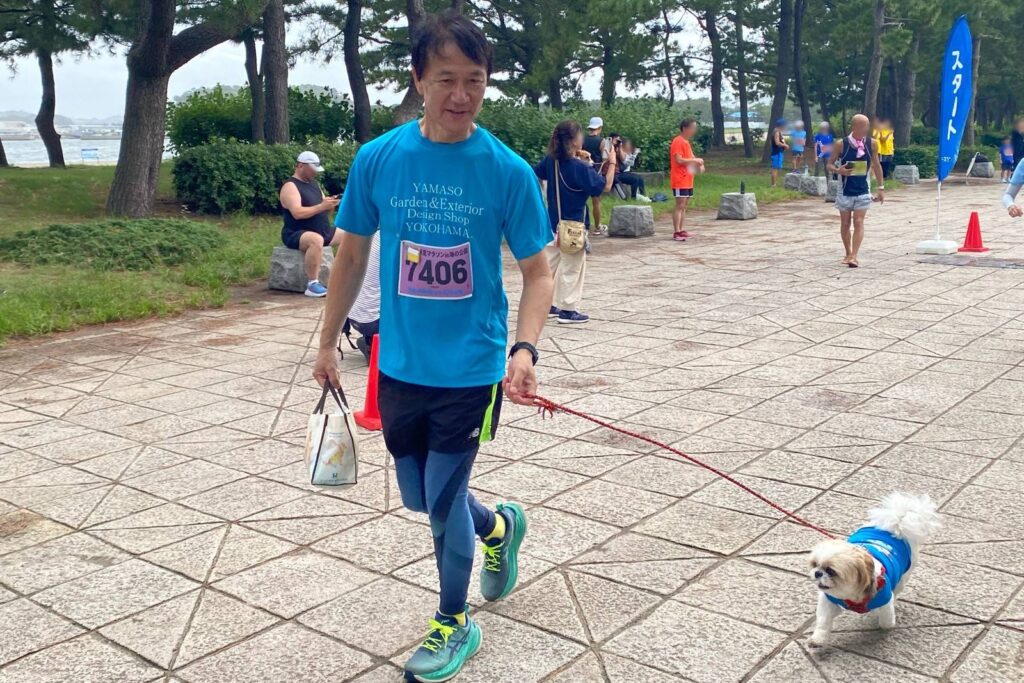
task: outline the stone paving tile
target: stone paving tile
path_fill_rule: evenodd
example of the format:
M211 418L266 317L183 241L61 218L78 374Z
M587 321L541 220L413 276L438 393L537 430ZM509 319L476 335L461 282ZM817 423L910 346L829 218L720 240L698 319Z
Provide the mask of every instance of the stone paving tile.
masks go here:
M102 569L130 559L131 555L83 533L70 534L0 557L0 581L26 595Z
M281 681L308 681L347 680L367 669L374 663L371 657L300 626L288 623L190 665L180 671L179 676L188 683L221 683L226 680L235 683L277 683Z
M0 670L0 683L65 683L69 681L88 681L92 683L143 683L158 680L162 672L95 636L90 635L67 641L25 657Z
M303 551L279 557L221 580L214 584L218 589L235 596L245 602L286 618L290 618L313 607L322 604L373 580L372 574L346 562L317 553Z
M83 633L83 629L47 611L30 601L22 599L0 604L0 666L8 663L30 653L41 650Z
M832 646L809 651L804 628L814 615L814 589L804 577L806 553L820 537L653 445L563 415L547 421L525 407L507 405L499 437L481 450L472 484L484 505L512 497L526 503L531 524L521 558L519 587L506 601L479 609L487 657L474 658L459 680L636 681L832 681L1019 680L1019 633L998 623L1022 628L1024 587L1023 423L1024 290L1011 271L927 265L907 254L928 189L902 189L882 208L889 230L866 240L861 270L836 269L834 233L808 230L783 247L764 239L792 216L792 206L766 207L758 221L725 225L697 213L685 268L664 240L595 240L585 301L590 326L549 326L542 339L541 394L667 443L731 473L838 534L862 525L871 504L892 488L928 492L943 504L944 528L924 551L900 601L898 629L881 634L874 616L841 615ZM401 664L436 605L437 576L425 517L405 510L379 434L363 434L360 484L344 490L322 490L305 482L301 459L306 415L319 394L303 365L311 362L323 303L278 294L243 306L87 330L0 354L0 583L53 603L14 637L18 660L0 668L0 681L71 680L267 681L332 679L398 683ZM984 223L995 253L1024 256L1010 221L993 209ZM341 367L348 392L361 399L366 383L365 362L350 355ZM809 200L800 205L801 220L834 224L833 207ZM346 627L369 612L388 622L371 637ZM29 603L0 586L0 622ZM966 209L978 190L952 187L948 206ZM482 607L475 571L468 602Z
M783 635L755 626L671 601L661 606L646 618L614 638L605 646L605 650L641 663L656 664L659 669L682 675L695 681L715 683L725 680L740 680L750 669L784 640ZM707 657L709 649L717 653L713 661Z
M141 560L133 559L81 577L37 593L33 598L37 602L90 628L96 628L112 621L145 609L155 604L184 593L195 586L194 582Z

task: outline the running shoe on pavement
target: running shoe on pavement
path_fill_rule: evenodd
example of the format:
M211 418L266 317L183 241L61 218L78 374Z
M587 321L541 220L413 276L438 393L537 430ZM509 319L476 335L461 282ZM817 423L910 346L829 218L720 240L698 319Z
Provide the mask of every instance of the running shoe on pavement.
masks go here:
M548 317L551 318L555 318L560 315L562 311L557 307L552 305L549 310Z
M527 529L527 520L522 507L516 503L499 503L495 514L501 515L505 522L505 533L503 538L483 542L483 564L480 571L481 593L485 600L492 601L499 600L507 596L515 587L518 577L518 553Z
M304 292L305 296L319 298L325 297L327 293L327 288L323 286L320 282L316 281L308 284L307 288Z
M576 311L570 311L562 310L557 319L557 322L561 324L566 324L585 323L589 321L589 316L580 313Z
M675 232L673 235L673 240L676 241L686 241L686 238L685 233L679 232Z
M449 680L458 674L467 661L477 653L482 643L481 628L470 618L467 605L466 612L466 624L461 627L454 618L439 614L429 621L430 629L419 647L405 664L405 677L407 681L415 681L421 683L438 683Z

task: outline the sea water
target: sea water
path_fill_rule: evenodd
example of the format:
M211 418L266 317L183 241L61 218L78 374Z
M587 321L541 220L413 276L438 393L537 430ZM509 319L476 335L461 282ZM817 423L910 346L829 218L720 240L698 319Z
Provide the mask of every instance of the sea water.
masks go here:
M62 138L61 142L66 164L102 164L107 165L116 164L121 143L121 139L84 140L73 138ZM4 140L3 144L9 164L16 166L45 166L49 163L45 147L41 139L27 140ZM83 149L96 149L96 158L83 159ZM163 159L168 159L173 156L166 149L166 139Z

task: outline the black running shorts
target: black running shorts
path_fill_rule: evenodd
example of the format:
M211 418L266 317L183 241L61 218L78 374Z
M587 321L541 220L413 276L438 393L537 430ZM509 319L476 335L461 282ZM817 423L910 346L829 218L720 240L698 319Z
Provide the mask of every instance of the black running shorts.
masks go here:
M393 456L424 455L429 451L444 453L464 453L494 439L499 420L502 401L502 389L500 384L466 388L438 388L413 384L394 379L382 373L379 376L378 403L386 446Z

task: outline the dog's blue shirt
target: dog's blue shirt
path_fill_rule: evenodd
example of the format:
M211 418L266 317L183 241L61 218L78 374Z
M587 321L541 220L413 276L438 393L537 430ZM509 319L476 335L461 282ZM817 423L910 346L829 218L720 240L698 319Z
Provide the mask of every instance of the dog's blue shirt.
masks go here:
M848 543L864 547L881 566L881 571L877 579L877 592L871 599L858 602L838 599L826 593L826 597L835 604L858 613L865 613L883 606L892 600L893 590L900 582L911 566L911 548L908 542L895 536L890 532L874 527L862 527L848 538Z

